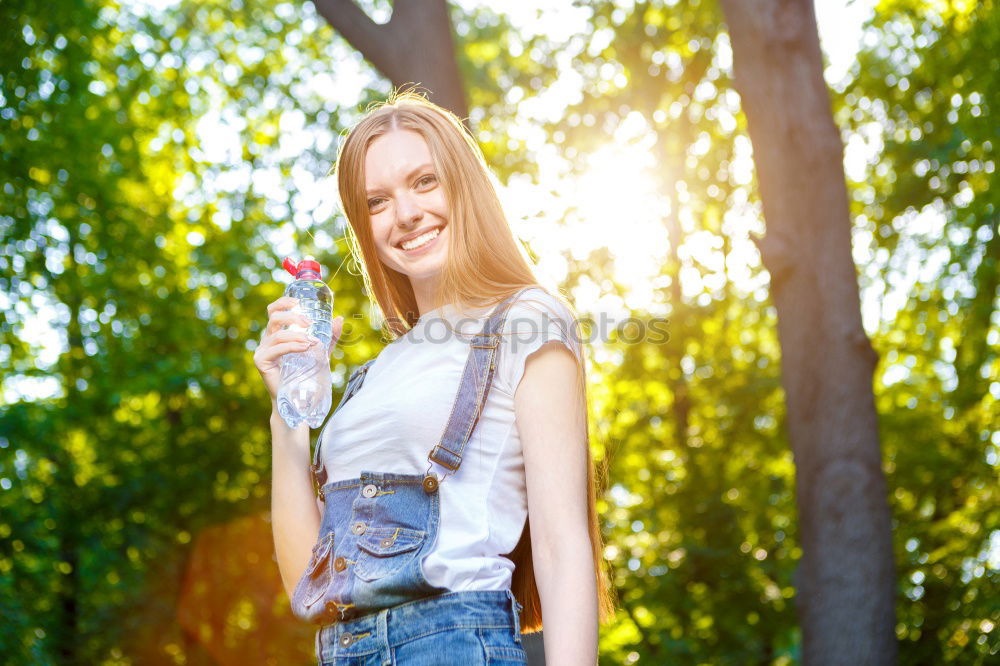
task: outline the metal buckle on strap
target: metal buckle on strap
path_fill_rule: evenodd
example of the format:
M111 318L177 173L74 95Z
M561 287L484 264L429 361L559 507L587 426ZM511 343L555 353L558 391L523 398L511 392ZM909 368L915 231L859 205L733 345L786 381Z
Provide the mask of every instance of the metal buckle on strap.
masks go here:
M322 492L322 484L320 483L319 476L320 467L316 465L310 464L310 469L312 482L315 494L320 500L325 502L325 498Z
M434 465L436 464L434 460L431 459L430 454L428 454L429 465L425 473L425 477L431 475L431 471ZM438 486L446 479L454 474L454 470L451 470L439 478L438 478L436 474L434 475L438 480Z
M480 333L475 336L477 338L487 338L486 342L482 344L476 344L475 339L470 343L470 347L484 349L496 349L499 345L501 333L490 333L484 334Z

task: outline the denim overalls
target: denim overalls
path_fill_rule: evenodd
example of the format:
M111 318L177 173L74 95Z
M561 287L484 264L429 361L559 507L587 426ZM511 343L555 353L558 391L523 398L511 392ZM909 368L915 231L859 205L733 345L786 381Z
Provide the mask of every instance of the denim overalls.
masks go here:
M297 617L322 626L317 635L317 655L321 664L427 664L454 663L525 664L518 615L521 606L510 591L450 591L427 582L420 565L437 541L439 526L439 484L460 469L462 453L482 413L493 378L500 340L508 309L524 289L504 299L488 317L481 332L471 338L470 352L443 436L428 454L429 465L423 475L361 471L360 477L328 483L320 450L326 425L320 433L313 457L312 472L324 509L318 538L309 563L292 596L292 611ZM359 391L373 359L353 371L342 398L334 413ZM431 471L435 463L448 470L441 480ZM464 629L455 635L439 634L450 628Z

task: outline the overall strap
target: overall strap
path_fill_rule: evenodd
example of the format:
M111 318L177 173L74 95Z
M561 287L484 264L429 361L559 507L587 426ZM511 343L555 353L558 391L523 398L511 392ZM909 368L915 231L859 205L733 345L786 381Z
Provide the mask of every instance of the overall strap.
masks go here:
M321 448L325 431L335 413L352 397L356 394L363 384L367 371L375 359L370 359L353 371L349 378L340 402L328 417L321 430L315 445L311 467L315 489L318 495L320 489L326 482L327 476L321 456Z
M509 296L498 304L488 318L481 332L472 338L468 357L455 401L441 440L427 455L431 465L428 469L435 463L449 470L449 475L458 470L461 464L463 451L480 417L488 396L496 367L496 358L502 338L504 325L509 308L520 295L532 287L526 287Z

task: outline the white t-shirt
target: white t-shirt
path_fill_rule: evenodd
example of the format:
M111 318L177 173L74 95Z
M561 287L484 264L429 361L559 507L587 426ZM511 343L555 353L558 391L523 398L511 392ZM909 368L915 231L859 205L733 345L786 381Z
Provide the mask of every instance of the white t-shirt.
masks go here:
M465 448L460 469L441 483L439 537L424 562L424 575L431 584L454 590L509 590L514 564L502 555L515 549L527 517L527 501L521 441L515 424L514 393L522 377L527 357L548 341L561 341L580 358L579 330L574 328L572 314L556 299L538 287L523 292L508 310L501 340L493 382L483 413ZM361 470L394 473L423 474L428 466L427 454L440 441L454 402L469 353L470 336L479 333L492 307L471 311L475 318L461 318L452 305L424 313L411 330L385 347L368 370L361 389L330 419L321 451L329 482L360 477ZM433 470L440 478L447 470L435 465ZM449 333L449 326L464 334Z

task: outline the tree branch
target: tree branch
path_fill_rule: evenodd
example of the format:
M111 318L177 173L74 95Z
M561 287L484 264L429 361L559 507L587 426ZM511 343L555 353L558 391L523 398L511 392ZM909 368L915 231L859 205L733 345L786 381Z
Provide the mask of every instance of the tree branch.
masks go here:
M394 49L386 47L394 43L389 26L376 24L370 17L351 0L311 0L319 13L339 33L381 72L393 71L395 67Z

